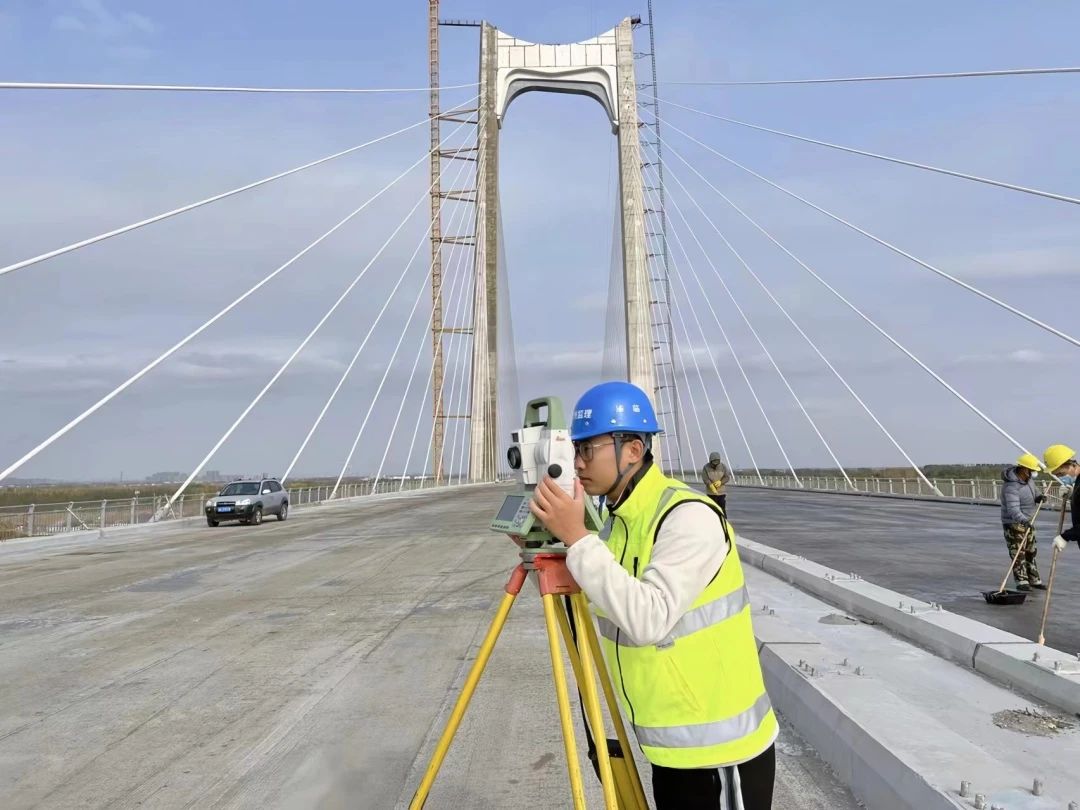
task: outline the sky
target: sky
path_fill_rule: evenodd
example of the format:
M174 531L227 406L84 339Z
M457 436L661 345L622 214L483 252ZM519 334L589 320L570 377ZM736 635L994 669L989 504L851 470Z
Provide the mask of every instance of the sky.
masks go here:
M686 161L1026 447L1080 441L1066 392L1080 370L1078 350L842 227L697 146L676 128L888 241L1069 333L1080 285L1078 207L753 132L669 106L662 109L679 345L685 454L691 462L722 443L734 465L777 467L785 462L761 409L795 466L829 466L831 459L717 278L721 276L838 458L847 466L903 464L902 457L766 296L696 208L697 203L918 464L1007 460L1019 451L841 304L729 207L675 155ZM30 449L419 162L417 166L336 232L203 334L15 473L19 477L134 480L161 470L193 470L357 275L369 268L324 327L206 465L225 472L282 474L367 333L371 337L295 467L295 475L337 475L355 439L349 473L420 471L429 436L427 301L427 126L423 126L286 179L0 278L0 469ZM1064 194L1080 194L1080 78L1072 75L781 87L702 87L666 82L783 79L1071 65L1080 10L1075 4L683 2L655 4L657 62L662 99L773 128ZM282 171L426 120L428 95L238 95L0 90L0 267ZM427 82L426 7L419 3L81 0L0 0L0 80L298 87L424 87ZM615 143L600 106L587 98L533 93L513 101L500 135L500 188L506 268L520 397L557 394L569 404L601 375L614 213ZM584 40L645 9L644 4L452 1L442 3L443 18L484 19L530 42ZM475 29L443 29L443 84L473 83L477 74ZM448 256L446 312L462 321L462 263ZM446 206L444 230L467 233L464 207ZM462 338L447 339L448 376L461 364ZM445 90L444 105L466 104L472 90ZM718 374L749 441L742 441ZM739 357L754 388L759 407L734 361ZM640 28L636 50L648 50L647 28ZM450 164L443 184L465 179ZM464 407L459 384L449 410Z

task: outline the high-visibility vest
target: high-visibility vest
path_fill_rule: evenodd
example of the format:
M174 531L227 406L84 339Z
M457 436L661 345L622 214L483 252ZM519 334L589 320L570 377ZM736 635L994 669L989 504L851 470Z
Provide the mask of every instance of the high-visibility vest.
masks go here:
M676 768L697 768L726 766L748 761L766 750L777 738L778 724L765 688L750 616L751 610L733 530L723 521L731 548L718 572L661 643L638 646L596 606L595 612L609 670L645 757L654 764ZM610 514L601 537L623 569L639 580L648 564L663 519L680 503L698 500L720 514L716 506L704 496L652 467L644 474L623 504Z

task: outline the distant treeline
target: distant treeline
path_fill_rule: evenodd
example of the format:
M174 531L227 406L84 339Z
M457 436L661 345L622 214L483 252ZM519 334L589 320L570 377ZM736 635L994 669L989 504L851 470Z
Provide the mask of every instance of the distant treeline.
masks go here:
M930 464L922 466L923 471L930 479L996 479L1010 462L1005 461L996 463L958 464ZM846 467L845 471L853 478L914 479L918 477L912 467ZM836 476L840 474L836 467L831 468L795 468L799 476ZM769 469L761 468L762 475L789 475L790 471L786 469ZM753 470L738 469L738 474L753 474Z

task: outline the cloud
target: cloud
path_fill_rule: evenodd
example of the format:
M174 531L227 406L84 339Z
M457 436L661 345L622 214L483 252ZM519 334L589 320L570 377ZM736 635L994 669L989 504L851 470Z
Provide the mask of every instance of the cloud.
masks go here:
M946 364L951 367L967 366L1006 365L1020 364L1029 366L1034 365L1044 366L1049 364L1058 362L1058 358L1036 349L1025 348L997 353L985 353L962 355L951 360Z
M572 374L600 373L601 356L594 345L567 345L531 344L517 346L515 350L521 364L525 359L531 371L547 374L552 373L561 375Z
M64 14L56 17L53 21L53 27L58 30L65 31L84 31L88 30L87 24L74 15Z
M150 357L131 351L67 354L43 353L25 353L17 355L0 355L0 387L11 392L56 394L103 389L122 380L145 364ZM212 385L225 381L257 383L266 381L279 368L295 347L284 340L262 339L258 351L232 347L219 351L189 351L166 361L152 372L158 385L173 380L187 387L194 385ZM329 378L345 369L345 348L326 341L322 346L311 345L291 363L289 371L295 374Z
M146 15L132 11L110 11L101 0L75 0L70 10L54 17L52 24L55 30L84 33L106 40L117 40L134 37L155 35L161 30L159 25Z
M982 253L950 260L947 265L953 268L958 276L970 278L1000 279L1074 276L1080 269L1080 264L1077 260L1075 246L1057 247L1033 247Z
M609 296L603 292L596 292L590 294L579 296L573 299L571 306L575 311L592 314L604 312L608 308Z
M19 24L19 18L13 13L8 11L0 10L0 35L4 34L8 32L13 32Z

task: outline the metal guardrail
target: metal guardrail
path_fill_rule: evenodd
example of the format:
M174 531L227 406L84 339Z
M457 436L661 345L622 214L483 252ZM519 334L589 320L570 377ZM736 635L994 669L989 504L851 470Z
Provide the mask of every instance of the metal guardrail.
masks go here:
M828 492L854 492L872 495L898 496L953 499L971 502L1000 503L1002 481L998 479L929 479L941 494L934 492L922 479L851 478L851 485L842 477L805 476L801 478L801 487L792 476L762 475L763 481L752 475L735 475L731 482L736 485ZM1061 486L1053 480L1043 491L1052 499L1046 506L1053 507L1060 496Z
M162 519L152 520L169 501L166 495L85 501L20 505L0 507L0 541L12 539L54 535L77 531L108 529L203 516L205 501L211 494L185 494L178 498ZM403 480L399 478L380 479L374 487L371 480L342 484L334 501L368 495L417 490L427 487L434 489L431 478L415 477ZM316 487L288 488L290 509L318 504L328 498L333 488L330 484ZM447 484L461 484L464 480L447 480Z

